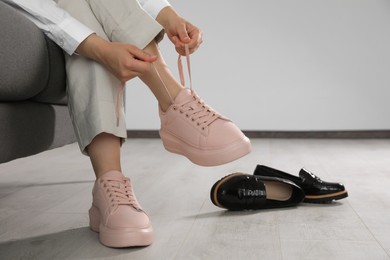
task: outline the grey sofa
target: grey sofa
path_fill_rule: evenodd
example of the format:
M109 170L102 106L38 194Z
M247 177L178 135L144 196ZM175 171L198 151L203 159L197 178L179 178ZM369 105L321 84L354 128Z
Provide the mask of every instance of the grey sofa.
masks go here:
M5 3L0 0L0 163L27 156L75 142L75 138L67 106L66 91L66 79L63 51L50 40L30 21Z

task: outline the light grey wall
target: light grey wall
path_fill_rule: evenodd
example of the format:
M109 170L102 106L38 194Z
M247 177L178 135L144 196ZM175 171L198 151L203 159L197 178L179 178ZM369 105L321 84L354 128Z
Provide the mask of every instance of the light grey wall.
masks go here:
M199 95L210 105L233 120L243 130L376 130L390 129L390 0L243 0L239 1L225 0L202 1L196 0L171 0L172 5L185 17L204 30L204 42L198 52L191 56L194 85ZM138 80L132 80L127 89L127 119L128 129L159 129L159 120L157 112L157 103L146 87ZM161 49L172 71L177 75L176 54L168 39L161 44Z

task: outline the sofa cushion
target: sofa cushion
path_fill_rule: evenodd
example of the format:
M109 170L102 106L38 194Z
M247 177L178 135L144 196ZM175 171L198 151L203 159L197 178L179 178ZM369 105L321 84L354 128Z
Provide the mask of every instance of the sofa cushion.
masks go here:
M15 101L26 100L36 96L35 100L50 103L58 103L62 104L66 103L65 96L65 75L64 58L60 48L44 36L44 35L38 27L13 8L0 1L0 83L0 101Z
M70 116L68 111L68 107L63 105L55 105L29 101L22 101L18 102L0 102L0 163L6 162L18 158L27 156L75 142L76 141Z

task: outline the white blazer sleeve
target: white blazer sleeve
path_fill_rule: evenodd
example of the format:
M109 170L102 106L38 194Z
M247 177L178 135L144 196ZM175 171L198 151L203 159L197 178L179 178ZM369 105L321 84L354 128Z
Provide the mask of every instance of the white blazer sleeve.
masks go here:
M14 7L25 15L29 19L33 22L51 39L70 55L73 54L81 42L94 32L83 24L81 23L64 10L57 6L55 2L51 0L2 0Z

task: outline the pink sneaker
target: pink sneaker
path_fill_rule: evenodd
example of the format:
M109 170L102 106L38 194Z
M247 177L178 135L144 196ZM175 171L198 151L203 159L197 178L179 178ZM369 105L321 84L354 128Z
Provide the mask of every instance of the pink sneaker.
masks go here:
M119 171L110 171L105 174L95 182L93 189L93 201L92 206L89 211L90 223L90 227L94 232L99 232L99 239L101 243L109 247L119 247L146 246L151 244L153 240L153 234L151 223L147 215L142 209L136 199L132 189L130 179L125 177Z
M188 46L186 46L186 52L187 64L190 81L190 89L183 89L174 100L171 98L172 104L165 113L160 108L159 113L161 121L160 137L166 150L185 156L194 163L203 166L215 166L227 163L235 160L247 154L251 151L251 146L250 141L233 122L218 113L208 106L204 102L195 92L192 87ZM181 61L181 56L179 56L179 72L182 85L184 86L184 80Z

